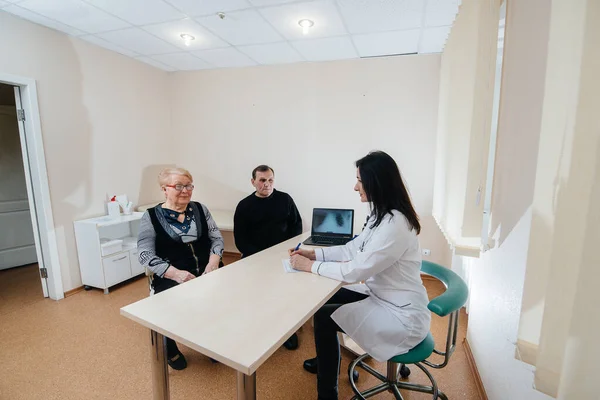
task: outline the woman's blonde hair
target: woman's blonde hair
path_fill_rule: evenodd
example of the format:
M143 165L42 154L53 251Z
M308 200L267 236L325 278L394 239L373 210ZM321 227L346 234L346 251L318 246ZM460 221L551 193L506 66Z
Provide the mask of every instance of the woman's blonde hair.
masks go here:
M165 168L159 173L158 178L158 182L161 188L165 187L166 185L170 184L172 175L178 175L185 176L191 180L189 181L193 181L192 176L189 171L183 168Z

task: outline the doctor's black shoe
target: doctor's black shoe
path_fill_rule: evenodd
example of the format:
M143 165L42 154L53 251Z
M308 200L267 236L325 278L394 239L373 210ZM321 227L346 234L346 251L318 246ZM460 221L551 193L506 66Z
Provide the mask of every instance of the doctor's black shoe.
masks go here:
M298 337L296 333L294 333L289 339L285 341L283 345L286 349L290 350L294 350L298 348Z
M313 374L317 374L317 359L316 357L314 358L305 360L303 364L303 368L307 371ZM353 375L353 381L357 383L359 376L359 372L356 370L354 370Z
M303 366L304 369L309 372L313 374L317 374L317 359L316 357L314 358L308 359L304 361Z
M169 366L175 370L182 370L186 368L187 366L187 362L184 356L180 351L178 354L173 357L168 359L167 362Z

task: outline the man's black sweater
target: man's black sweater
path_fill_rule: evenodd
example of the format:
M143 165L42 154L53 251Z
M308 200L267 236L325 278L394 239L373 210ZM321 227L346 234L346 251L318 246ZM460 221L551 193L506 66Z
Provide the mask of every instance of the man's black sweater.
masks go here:
M234 215L234 235L236 247L241 251L243 257L249 256L302 233L302 220L294 201L287 193L274 190L270 197L262 198L253 193L239 202Z

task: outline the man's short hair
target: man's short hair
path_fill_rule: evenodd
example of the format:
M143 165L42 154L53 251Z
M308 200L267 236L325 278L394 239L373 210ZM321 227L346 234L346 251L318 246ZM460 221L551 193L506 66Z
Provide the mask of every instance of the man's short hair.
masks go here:
M252 179L256 179L256 172L266 172L270 170L274 175L274 170L270 167L267 165L258 165L252 172Z

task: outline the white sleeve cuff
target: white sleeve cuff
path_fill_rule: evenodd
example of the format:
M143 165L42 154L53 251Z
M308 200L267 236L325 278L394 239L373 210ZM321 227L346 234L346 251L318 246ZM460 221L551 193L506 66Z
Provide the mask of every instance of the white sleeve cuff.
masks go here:
M311 268L311 272L315 274L319 274L319 268L322 263L321 261L317 261L313 263Z
M325 261L324 251L323 248L315 248L315 257L317 261Z

